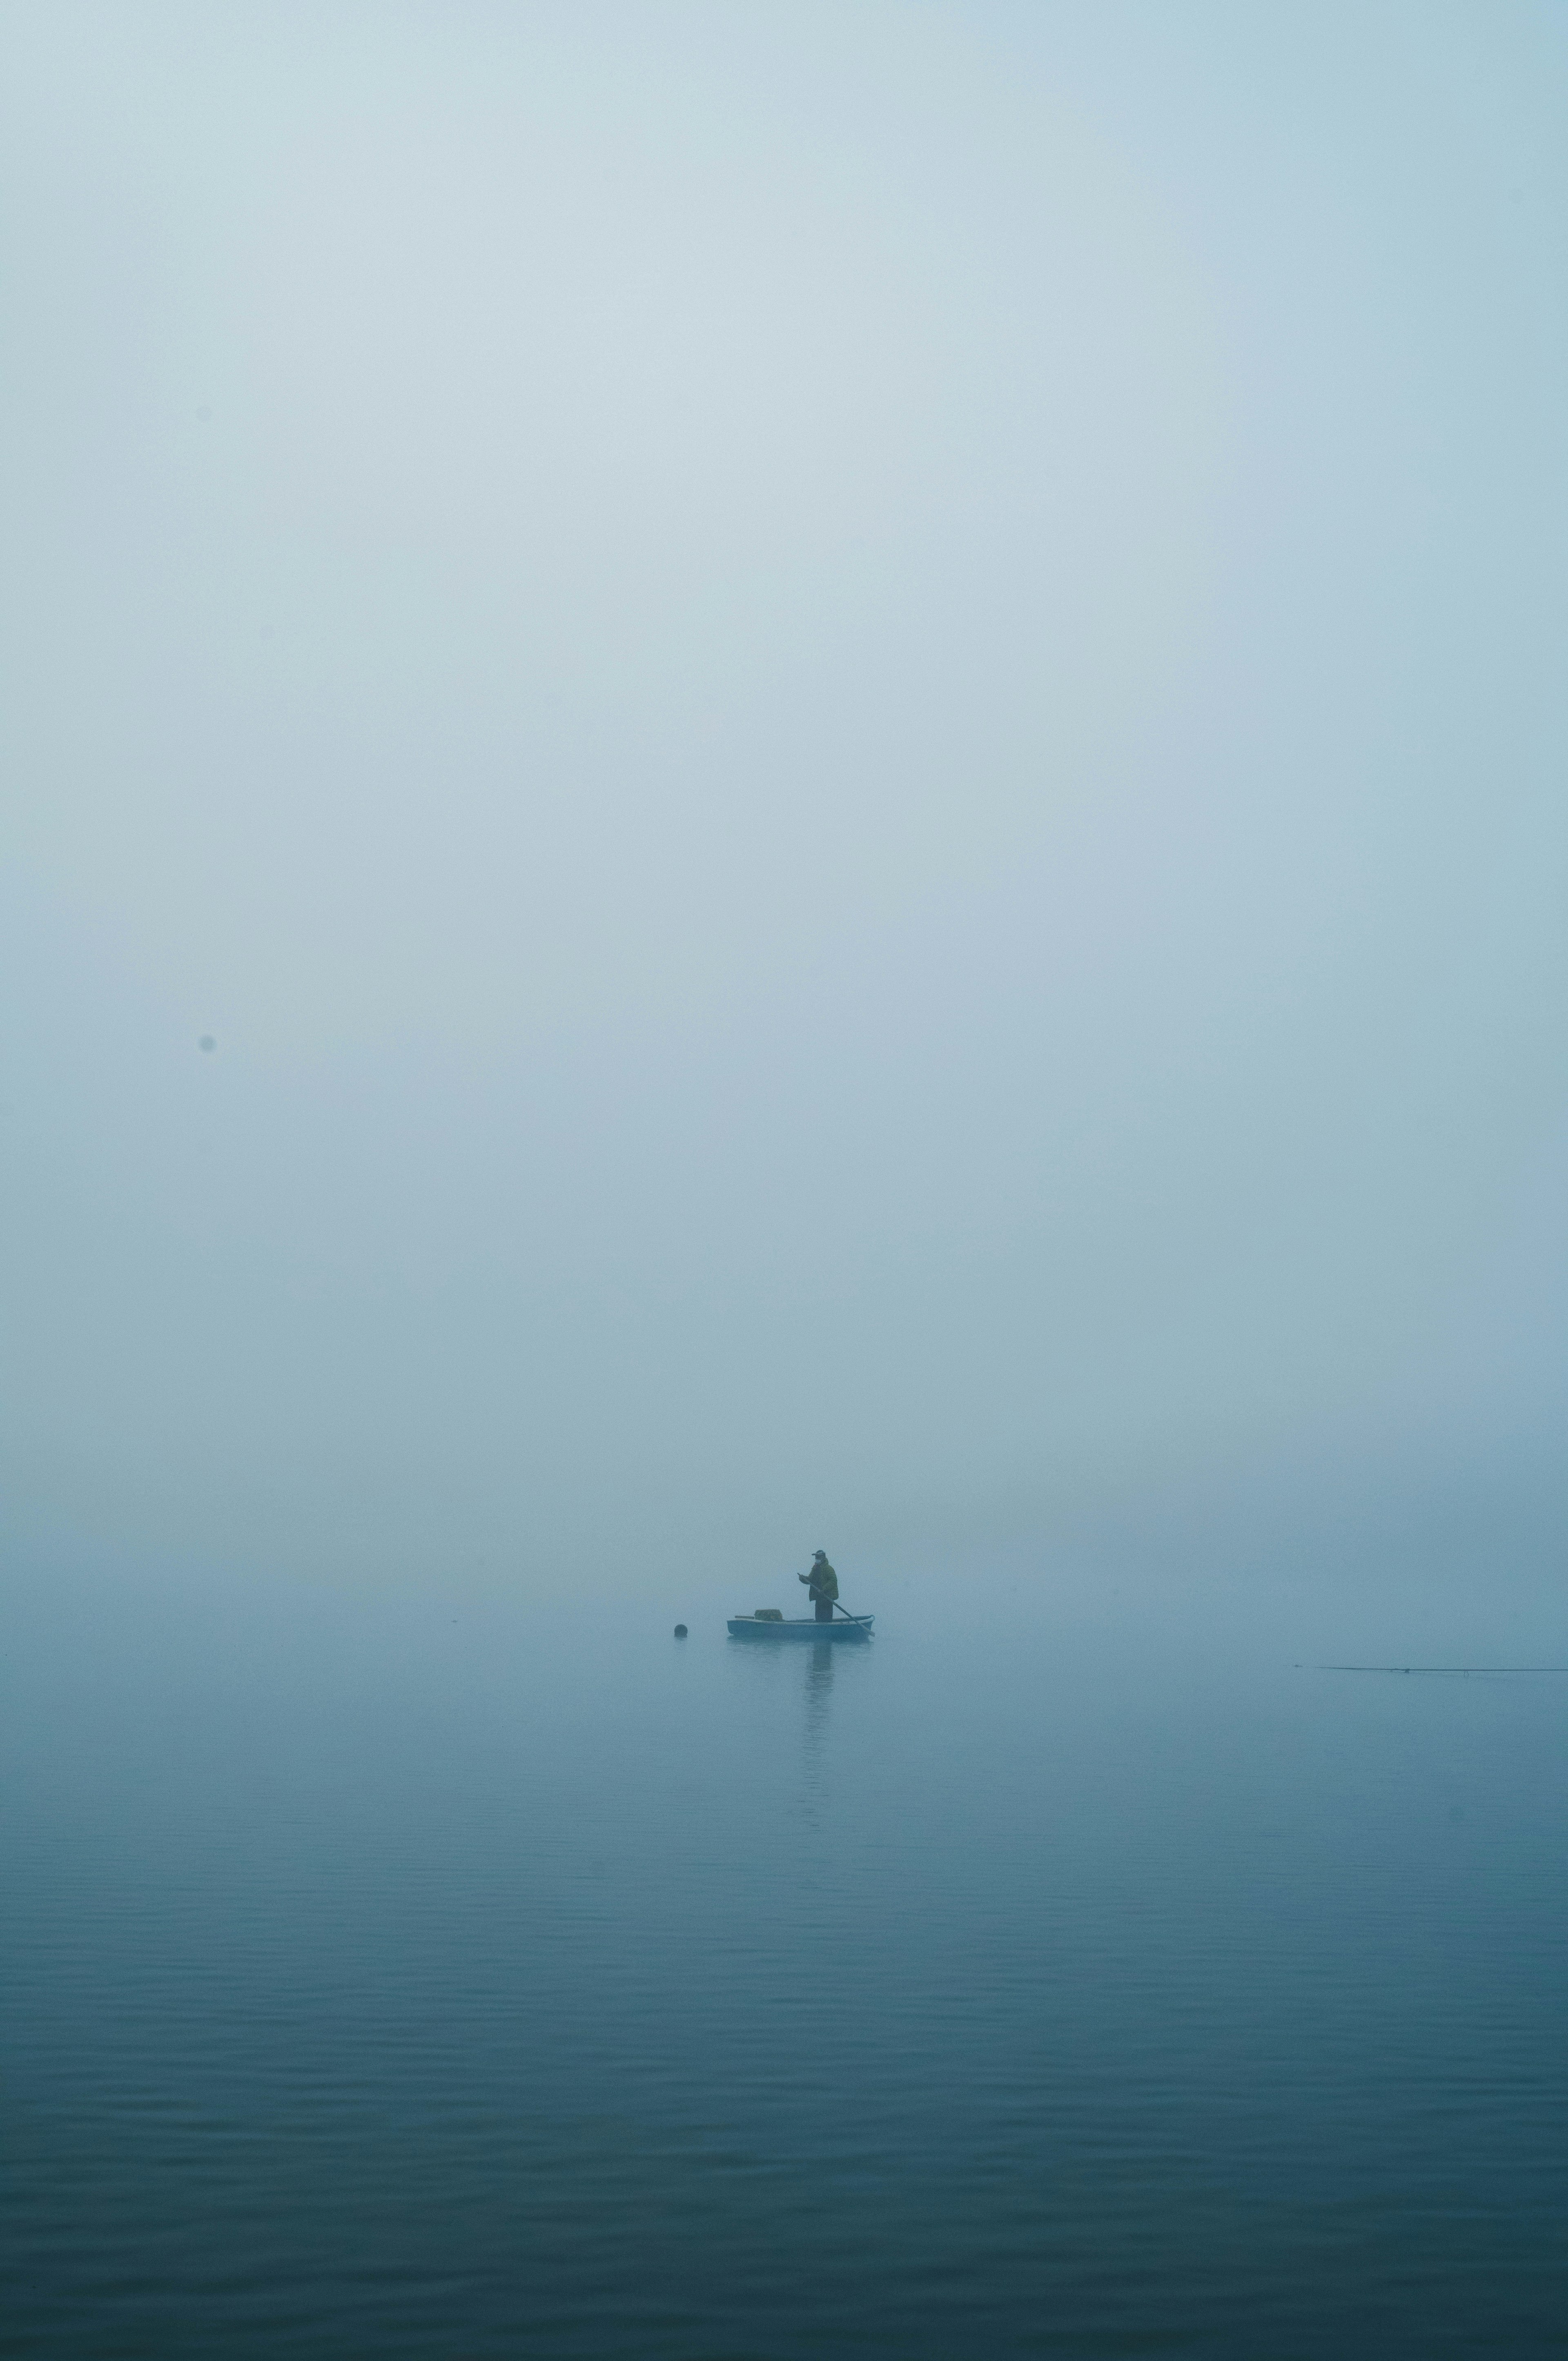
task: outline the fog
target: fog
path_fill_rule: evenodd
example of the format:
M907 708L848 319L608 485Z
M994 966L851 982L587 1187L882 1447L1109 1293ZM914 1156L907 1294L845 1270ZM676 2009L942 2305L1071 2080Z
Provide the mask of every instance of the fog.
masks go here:
M0 173L5 298L5 1499L11 1564L658 1594L829 1549L845 1573L1011 1556L1041 1582L1098 1532L1252 1561L1321 1530L1463 1534L1465 1565L1558 1562L1564 1400L1564 618L1568 36L1554 6L1069 5L83 7L60 0L6 16Z

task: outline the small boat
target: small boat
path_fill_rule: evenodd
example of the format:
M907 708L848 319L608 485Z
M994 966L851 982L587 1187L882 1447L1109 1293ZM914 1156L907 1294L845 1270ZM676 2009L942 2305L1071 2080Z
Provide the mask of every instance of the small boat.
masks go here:
M728 1620L729 1635L743 1640L862 1642L870 1639L873 1616L822 1622L811 1618L784 1619L780 1613L745 1615Z

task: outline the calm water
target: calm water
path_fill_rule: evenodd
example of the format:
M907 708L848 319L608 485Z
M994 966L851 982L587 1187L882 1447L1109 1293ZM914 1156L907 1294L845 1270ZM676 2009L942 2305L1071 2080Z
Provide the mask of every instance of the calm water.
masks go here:
M728 1642L718 1615L783 1589L752 1582L732 1598L595 1614L410 1600L130 1598L112 1610L69 1588L13 1603L5 1741L6 2351L66 2356L1333 2356L1546 2355L1568 2341L1568 1680L1339 1677L1293 1667L1281 1650L1027 1614L1003 1586L965 1622L931 1589L851 1598L884 1621L869 1649L768 1651Z

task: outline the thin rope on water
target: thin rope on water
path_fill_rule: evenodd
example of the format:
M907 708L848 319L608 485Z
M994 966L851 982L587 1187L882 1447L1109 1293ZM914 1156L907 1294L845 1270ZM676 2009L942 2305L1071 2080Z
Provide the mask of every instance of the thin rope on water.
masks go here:
M1568 1674L1568 1665L1504 1666L1500 1665L1425 1665L1327 1664L1310 1668L1337 1672L1461 1676L1482 1675L1556 1675Z

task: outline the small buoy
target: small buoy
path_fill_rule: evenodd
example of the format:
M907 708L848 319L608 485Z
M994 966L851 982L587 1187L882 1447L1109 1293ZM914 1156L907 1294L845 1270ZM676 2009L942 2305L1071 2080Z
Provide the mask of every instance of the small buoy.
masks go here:
M674 1628L674 1636L683 1639L688 1636L686 1624L677 1623Z
M198 1047L204 1053L213 1053L216 1048L216 1042L214 1037L208 1035L204 1035L199 1038Z

